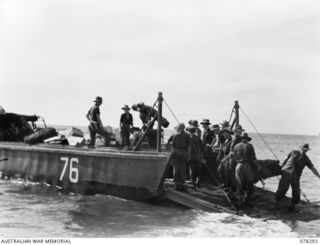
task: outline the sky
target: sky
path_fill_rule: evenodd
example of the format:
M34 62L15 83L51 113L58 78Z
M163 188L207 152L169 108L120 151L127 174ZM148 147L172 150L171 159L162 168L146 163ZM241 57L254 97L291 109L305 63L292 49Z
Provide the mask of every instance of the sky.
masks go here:
M102 96L104 101L100 110L104 125L118 126L122 107L142 101L152 105L160 91L180 122L186 122L190 119L200 120L207 118L214 124L229 118L235 100L239 101L241 108L249 117L259 131L263 133L306 134L314 135L320 133L320 18L320 4L318 0L218 0L116 0L0 0L0 104L6 111L24 114L36 114L44 117L48 125L88 125L86 115L96 96ZM170 128L178 124L165 105L163 114L170 122ZM246 118L240 113L240 122L248 132L255 131ZM132 112L136 126L141 125L137 112Z

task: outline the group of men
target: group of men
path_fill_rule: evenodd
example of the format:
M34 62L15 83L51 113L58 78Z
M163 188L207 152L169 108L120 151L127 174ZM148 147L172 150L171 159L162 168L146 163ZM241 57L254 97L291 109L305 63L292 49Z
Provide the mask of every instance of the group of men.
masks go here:
M253 145L249 143L251 139L244 129L240 125L236 125L233 131L227 121L223 121L220 125L216 124L212 125L208 119L205 119L200 123L203 128L203 133L201 133L197 120L190 120L187 129L182 122L176 128L177 132L169 138L168 143L173 143L172 160L174 171L174 176L175 188L181 191L185 190L184 183L187 178L187 172L189 169L191 182L195 189L200 186L201 178L208 178L222 187L226 192L234 190L238 194L239 206L246 204L253 204L248 201L254 189L254 171L256 167L256 155ZM282 199L283 199L291 184L292 192L292 196L290 209L293 209L300 200L300 178L305 165L320 179L320 175L311 162L306 153L310 149L308 144L304 144L299 149L291 152L281 165L282 174L275 197L275 206Z
M120 129L121 143L123 147L129 147L131 144L130 136L135 130L140 129L133 126L133 117L130 111L132 109L139 112L139 116L143 125L142 129L144 130L148 127L152 128L155 120L157 120L157 110L150 106L143 103L145 102L140 102L131 106L131 108L127 105L126 105L121 108L124 112L120 117ZM103 126L102 122L100 118L100 110L99 108L103 102L102 97L97 96L94 101L94 105L90 108L86 115L86 116L89 121L90 142L88 145L89 148L93 148L95 146L96 134L101 135L104 139L104 145L109 147L110 139L110 134ZM152 129L149 133L150 145L153 146L155 141L153 135ZM163 116L161 123L163 127L168 127L169 123Z
M200 128L197 120L189 120L189 127L185 128L183 122L176 127L177 133L173 135L169 138L168 143L172 142L173 152L174 179L177 190L184 190L183 184L186 179L187 174L186 169L190 171L190 178L194 188L199 187L202 179L208 180L217 184L222 184L225 189L230 188L232 183L229 175L222 166L221 163L227 157L231 155L235 157L239 163L239 172L248 182L253 184L253 179L251 169L241 164L247 161L251 166L255 158L255 154L253 146L248 143L251 139L244 130L241 125L237 125L233 131L231 128L228 121L224 121L220 124L215 124L211 126L210 119L205 119L200 123L203 128L203 134ZM228 169L235 170L235 165ZM241 147L237 147L240 143Z
M225 191L234 190L238 193L239 199L239 205L247 203L254 188L254 173L256 156L254 148L250 143L251 139L241 125L236 125L232 131L228 121L224 121L220 124L211 125L209 118L204 120L200 123L203 128L203 133L200 128L197 120L190 120L187 129L182 122L175 128L177 132L169 138L168 143L172 143L172 160L174 172L175 189L180 190L185 190L184 183L187 178L187 171L189 170L191 182L195 189L200 186L202 179L205 179L221 186ZM282 171L281 177L275 197L275 205L283 198L291 185L292 191L291 209L300 201L300 178L305 165L320 179L320 175L311 162L306 153L310 149L308 144L304 144L297 150L290 152L288 156L281 165ZM90 109L86 116L89 121L90 142L88 147L94 147L96 134L102 135L105 139L105 145L109 144L110 135L103 127L100 117L100 112L99 107L102 103L102 98L98 96L94 101L95 103ZM130 131L133 127L133 118L128 105L123 106L124 113L120 116L120 129L123 146L130 146ZM131 107L140 112L140 118L145 127L153 122L151 119L157 116L157 111L153 108L141 102ZM161 123L165 128L170 124L165 118Z
M100 116L100 107L103 102L102 97L97 96L93 102L95 103L89 110L86 116L89 121L90 142L88 145L89 148L93 148L95 146L96 134L98 134L104 137L104 146L109 146L110 137L110 133L105 130L102 123ZM130 146L130 134L133 127L133 118L131 113L129 112L131 108L127 104L121 109L125 112L120 116L120 130L121 136L122 146Z

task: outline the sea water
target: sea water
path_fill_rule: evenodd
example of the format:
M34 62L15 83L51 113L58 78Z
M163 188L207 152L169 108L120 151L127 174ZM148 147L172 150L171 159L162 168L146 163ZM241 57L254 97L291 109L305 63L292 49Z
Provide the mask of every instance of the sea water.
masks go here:
M240 216L224 213L209 213L187 209L178 206L158 205L126 200L114 197L101 195L89 196L73 195L43 184L13 180L0 180L0 237L116 237L199 237L225 238L232 237L283 237L320 236L320 220L309 222L270 220ZM282 161L290 151L305 143L309 143L312 150L307 153L316 167L320 170L320 136L284 135L264 134L263 137L278 158ZM320 180L306 167L301 178L301 188L312 202L320 201ZM258 135L251 134L258 159L275 159L275 157ZM271 178L266 181L266 188L275 191L278 183L278 178Z

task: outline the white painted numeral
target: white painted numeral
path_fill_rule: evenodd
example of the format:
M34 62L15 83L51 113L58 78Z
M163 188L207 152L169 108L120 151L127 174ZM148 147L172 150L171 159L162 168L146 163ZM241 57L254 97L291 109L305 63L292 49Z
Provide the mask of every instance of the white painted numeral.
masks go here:
M69 157L61 157L60 159L63 163L64 161L64 166L60 176L60 179L58 180L62 181L66 171L67 167L69 163L70 161L69 169L69 181L72 183L76 183L78 182L78 178L79 172L77 166L79 162L78 158L71 158L69 162Z
M62 181L63 178L69 161L69 158L67 157L62 157L59 159L65 163L60 177L60 181Z
M75 183L79 182L78 181L78 170L77 166L78 164L79 162L77 158L71 158L70 162L70 166L69 177L70 182ZM76 166L77 167L74 167L74 163Z

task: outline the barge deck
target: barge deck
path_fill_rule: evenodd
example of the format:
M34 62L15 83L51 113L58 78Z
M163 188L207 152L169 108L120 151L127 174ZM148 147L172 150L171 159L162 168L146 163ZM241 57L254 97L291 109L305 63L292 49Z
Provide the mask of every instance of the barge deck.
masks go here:
M308 203L304 201L301 201L294 210L289 210L289 206L291 198L287 197L276 206L273 203L275 193L271 191L259 187L255 187L255 191L252 197L252 206L244 206L240 208L237 208L237 199L233 196L230 197L231 204L227 199L222 189L218 186L206 185L195 190L192 187L188 182L186 185L187 189L183 192L177 191L173 189L174 183L170 180L166 180L164 190L164 197L172 201L193 209L209 212L220 212L241 215L246 215L250 217L256 218L271 219L289 221L297 221L308 222L320 219L320 206L317 204Z

